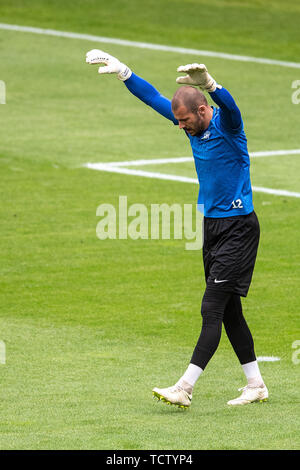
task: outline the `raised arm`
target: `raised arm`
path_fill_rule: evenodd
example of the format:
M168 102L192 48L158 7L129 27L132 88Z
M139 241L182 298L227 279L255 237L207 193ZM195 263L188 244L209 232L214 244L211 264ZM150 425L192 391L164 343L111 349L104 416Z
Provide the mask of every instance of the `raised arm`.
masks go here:
M172 111L171 106L171 101L162 95L149 83L143 79L133 73L130 78L124 82L129 91L143 102L151 107L156 111L177 125L178 123Z
M171 101L163 96L149 83L135 74L124 64L114 57L98 49L90 50L86 55L86 62L90 64L106 64L103 66L99 67L98 71L100 74L109 73L116 73L118 79L124 82L129 91L143 102L151 107L160 114L171 121L175 124L179 124L174 116L171 107Z
M220 124L225 129L232 132L238 132L242 127L243 123L240 111L230 93L213 79L208 73L206 66L203 64L198 64L194 63L178 67L177 71L187 73L187 75L182 77L178 77L176 81L180 84L186 84L199 86L203 90L207 91L216 104L220 107Z
M218 88L213 92L209 93L213 100L220 108L220 122L221 126L230 131L239 131L243 125L242 120L241 113L234 100L230 93L224 88Z

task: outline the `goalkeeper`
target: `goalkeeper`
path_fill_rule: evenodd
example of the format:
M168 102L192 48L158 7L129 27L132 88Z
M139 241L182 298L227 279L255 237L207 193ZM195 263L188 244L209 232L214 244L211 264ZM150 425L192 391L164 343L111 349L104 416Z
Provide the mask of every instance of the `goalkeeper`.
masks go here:
M242 312L241 296L246 297L250 286L258 248L260 232L259 223L253 207L249 167L250 162L241 114L231 94L212 78L203 64L190 64L180 67L176 70L186 74L176 80L178 84L185 85L177 89L171 101L164 97L149 83L135 74L124 64L117 59L102 51L95 49L87 53L86 62L90 64L102 64L97 71L101 74L114 73L123 82L131 93L185 131L191 145L200 186L198 200L198 204L204 205L204 235L203 256L206 286L201 305L202 328L189 365L181 378L173 386L166 388L153 388L153 394L164 402L185 408L190 406L194 386L218 347L223 323L228 337L246 376L247 383L240 396L227 402L230 405L242 405L257 401L262 401L268 399L268 392L261 375L256 358L252 336ZM209 106L206 97L196 86L207 92L218 107Z

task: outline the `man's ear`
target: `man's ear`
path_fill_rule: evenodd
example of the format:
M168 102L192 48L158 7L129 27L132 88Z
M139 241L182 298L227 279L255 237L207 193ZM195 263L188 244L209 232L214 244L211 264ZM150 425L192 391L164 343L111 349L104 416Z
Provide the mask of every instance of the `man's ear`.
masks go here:
M197 112L197 113L199 116L203 116L205 114L206 110L206 106L204 105L199 105Z

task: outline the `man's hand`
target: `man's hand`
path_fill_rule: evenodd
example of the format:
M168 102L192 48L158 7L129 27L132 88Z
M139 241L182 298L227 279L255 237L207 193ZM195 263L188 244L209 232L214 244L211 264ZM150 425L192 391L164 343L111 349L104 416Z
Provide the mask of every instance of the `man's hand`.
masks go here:
M98 72L100 74L113 73L117 74L117 78L122 81L126 80L131 77L132 72L126 65L122 63L116 58L101 50L94 49L86 53L86 62L89 64L106 64L103 66L99 67Z
M177 67L177 72L183 72L188 74L185 76L179 77L175 80L179 84L195 85L209 92L215 91L217 87L220 88L222 87L216 83L216 82L208 73L206 66L203 64L192 63L194 64L188 64L184 66Z

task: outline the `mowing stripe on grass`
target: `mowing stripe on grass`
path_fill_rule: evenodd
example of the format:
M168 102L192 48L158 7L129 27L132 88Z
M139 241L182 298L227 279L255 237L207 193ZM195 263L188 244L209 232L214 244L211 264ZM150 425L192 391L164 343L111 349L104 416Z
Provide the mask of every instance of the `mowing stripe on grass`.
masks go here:
M94 170L116 173L129 175L134 176L138 176L150 178L180 182L186 183L199 184L198 180L197 178L193 178L175 175L167 174L156 172L151 172L140 170L126 168L122 167L122 168L105 163L88 163L83 165L85 167ZM292 197L300 198L300 193L287 191L288 190L278 190L269 188L252 186L253 192L260 192L274 195Z
M270 65L274 65L283 67L300 68L300 63L272 59L238 55L220 52L203 50L178 47L149 43L126 40L85 34L33 27L1 23L0 24L0 29L21 32L25 32L37 34L78 39L107 44L113 44L130 47L177 53L181 53L187 55L213 57L221 59L247 62L251 62Z

